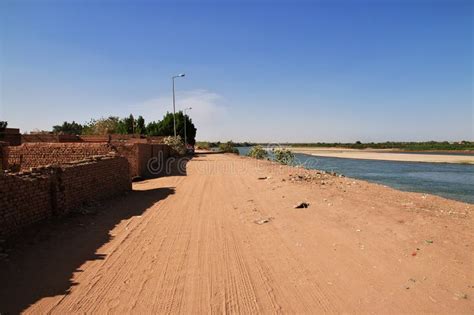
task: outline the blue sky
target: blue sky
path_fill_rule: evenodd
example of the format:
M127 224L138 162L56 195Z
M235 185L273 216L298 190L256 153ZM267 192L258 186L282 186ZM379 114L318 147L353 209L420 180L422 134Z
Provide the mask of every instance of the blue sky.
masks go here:
M147 121L160 119L171 108L171 76L184 71L187 77L177 80L177 108L194 107L190 114L198 128L197 138L201 140L270 141L308 142L312 141L473 140L473 6L470 1L383 1L212 1L13 1L0 1L0 120L8 120L11 127L19 127L24 131L46 129L65 120L83 122L103 116L143 115Z

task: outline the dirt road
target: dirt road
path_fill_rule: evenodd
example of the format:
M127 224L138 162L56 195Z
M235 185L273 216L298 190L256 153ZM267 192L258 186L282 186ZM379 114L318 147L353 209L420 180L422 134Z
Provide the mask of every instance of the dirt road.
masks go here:
M185 176L164 177L134 184L134 191L125 197L102 204L99 214L75 217L52 223L34 234L32 241L20 243L11 253L8 259L0 262L0 312L50 313L127 313L148 314L181 313L186 314L231 313L251 314L260 313L310 314L321 313L474 313L473 206L428 195L399 192L385 187L356 180L301 170L229 155L202 155L192 159L187 165ZM294 205L301 201L309 202L309 208L293 209Z

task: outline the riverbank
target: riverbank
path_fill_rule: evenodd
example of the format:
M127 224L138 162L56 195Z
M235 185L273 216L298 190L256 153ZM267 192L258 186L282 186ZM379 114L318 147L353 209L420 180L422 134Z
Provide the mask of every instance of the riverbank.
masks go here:
M185 176L170 176L134 183L134 191L127 196L100 206L97 215L80 217L55 227L50 237L42 237L10 253L8 260L0 261L0 312L15 313L24 310L28 313L183 313L189 314L216 313L289 313L293 314L326 313L470 313L474 307L474 274L472 270L474 239L473 205L424 194L403 192L368 182L226 154L200 154L187 163ZM294 204L309 202L309 208L294 209Z
M328 157L347 158L356 159L379 160L393 161L414 162L448 163L474 164L474 155L454 154L421 153L414 153L407 151L380 150L366 149L359 150L357 149L335 148L318 148L296 147L289 147L290 150L295 153L302 153L317 156Z

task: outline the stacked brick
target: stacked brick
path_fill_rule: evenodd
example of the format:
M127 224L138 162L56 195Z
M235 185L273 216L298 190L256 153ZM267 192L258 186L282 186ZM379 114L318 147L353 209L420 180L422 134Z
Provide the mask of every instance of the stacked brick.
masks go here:
M8 162L9 150L8 143L6 142L0 142L0 171L7 170L9 169Z
M148 162L153 158L163 159L159 162L162 163L170 156L170 147L163 144L139 143L132 143L128 142L124 143L115 142L113 143L25 143L20 146L10 147L8 161L9 169L13 171L23 171L28 170L33 167L37 167L47 165L57 165L85 159L92 156L109 154L111 152L115 152L127 159L129 163L130 178L155 176L155 174L151 174L148 169Z
M23 134L25 135L21 135L21 143L36 143L40 142L47 143L54 143L75 142L82 142L81 138L79 136L75 135L69 135L63 134L59 135L51 134Z
M109 143L111 140L111 136L109 135L79 135L77 136L81 142L98 143Z
M4 131L0 131L0 141L6 142L10 145L12 146L16 146L21 144L21 135L19 129L15 128L7 128L2 130Z
M114 145L114 150L121 156L125 157L129 161L130 169L130 177L133 178L138 176L143 177L153 177L157 174L152 174L148 168L148 164L151 159L157 159L160 163L164 163L169 158L170 154L170 148L168 145L160 144L136 143L134 144L130 144Z
M153 176L148 168L148 162L152 159L157 159L158 163L164 164L171 154L169 145L159 144L138 144L137 161L137 172L141 175L139 176L148 177Z
M138 155L138 144L123 144L121 145L115 145L113 148L115 152L119 155L124 157L128 160L129 164L129 174L130 178L133 178L137 176L140 176L138 162L139 164Z
M90 202L110 197L131 189L128 162L125 158L113 155L96 156L58 166L53 166L33 168L29 172L11 173L0 173L0 237L6 237L21 230L27 226L45 219L53 215L62 215Z
M129 167L128 162L124 157L103 156L100 156L80 161L75 162L62 166L61 171L60 184L64 190L64 198L59 203L63 212L67 212L81 206L89 201L102 199L111 197L117 194L131 189L131 183L129 175Z
M91 143L25 143L20 146L10 147L9 156L9 165L12 170L27 170L33 167L37 167L47 165L61 164L73 161L81 160L88 157L96 155L106 155L112 151L111 147L107 144Z
M53 211L50 191L51 185L51 177L40 173L29 173L5 174L0 174L0 239L14 233L23 228L34 223L45 219L51 216Z

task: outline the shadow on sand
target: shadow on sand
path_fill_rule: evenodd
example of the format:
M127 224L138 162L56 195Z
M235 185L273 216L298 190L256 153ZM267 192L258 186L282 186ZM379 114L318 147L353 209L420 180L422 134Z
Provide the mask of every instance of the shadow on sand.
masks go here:
M170 159L171 162L168 165L166 174L163 175L165 176L186 176L187 174L187 164L190 160L194 158L194 156L185 156L175 159Z
M66 294L72 286L77 285L71 279L74 272L78 272L81 265L88 261L105 259L104 255L97 254L97 250L113 238L109 233L113 228L123 220L140 215L154 204L174 193L174 187L159 188L143 191L133 191L128 194L106 202L95 215L76 215L71 217L52 220L34 227L15 240L14 248L7 259L0 262L0 314L17 314L42 298Z

